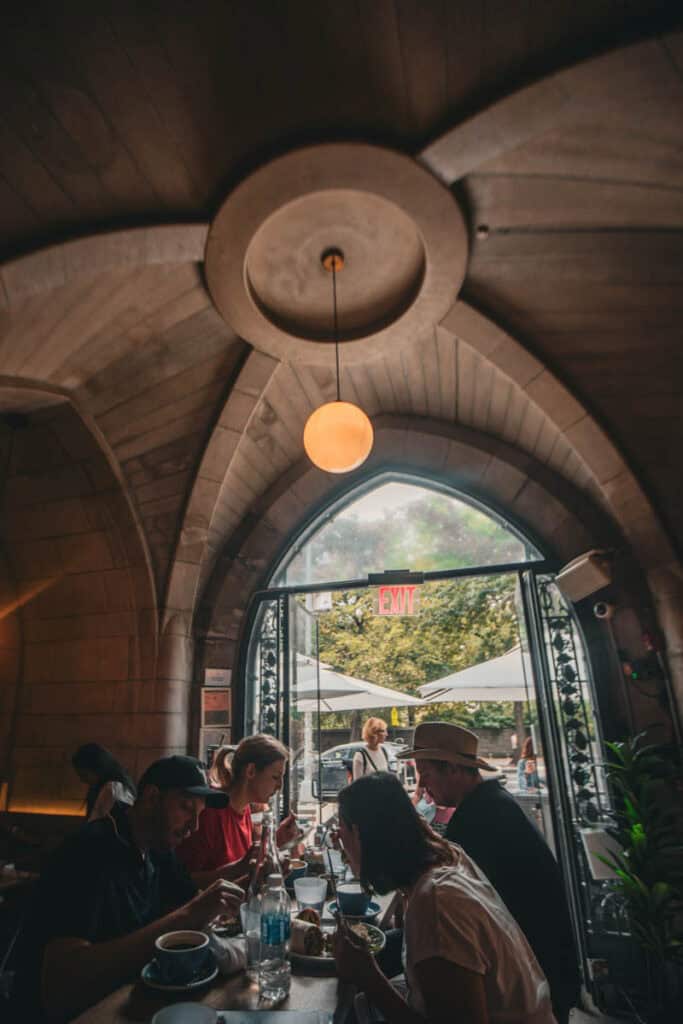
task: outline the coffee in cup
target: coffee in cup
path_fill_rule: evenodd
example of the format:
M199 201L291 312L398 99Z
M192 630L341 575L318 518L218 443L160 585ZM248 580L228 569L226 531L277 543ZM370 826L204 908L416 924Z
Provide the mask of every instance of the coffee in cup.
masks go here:
M339 908L344 915L360 917L365 915L370 901L368 895L363 889L359 881L354 880L344 883L337 884L337 899Z
M172 985L186 985L206 971L211 961L211 955L208 936L204 932L187 930L167 933L157 938L155 945L155 959L161 983Z

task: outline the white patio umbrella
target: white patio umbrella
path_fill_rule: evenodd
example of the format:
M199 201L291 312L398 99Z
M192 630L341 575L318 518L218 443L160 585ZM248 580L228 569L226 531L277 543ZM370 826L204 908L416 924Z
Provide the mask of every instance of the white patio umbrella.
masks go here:
M422 706L427 702L425 698L419 698L364 680L351 677L335 671L321 661L319 665L320 681L320 710L326 712L336 712L396 706ZM296 676L290 692L291 706L302 712L314 712L318 710L318 689L315 660L301 655L297 655L296 664Z
M420 706L426 704L425 700L335 671L326 664L297 653L290 691L290 708L304 714L304 745L303 758L304 772L299 793L299 801L304 804L313 798L313 780L315 768L315 755L313 747L312 716L315 712L339 712L403 706ZM322 790L318 794L318 802L322 807Z
M475 702L502 701L522 702L535 697L531 665L529 655L518 646L501 656L486 661L418 687L420 694L430 703L450 701Z

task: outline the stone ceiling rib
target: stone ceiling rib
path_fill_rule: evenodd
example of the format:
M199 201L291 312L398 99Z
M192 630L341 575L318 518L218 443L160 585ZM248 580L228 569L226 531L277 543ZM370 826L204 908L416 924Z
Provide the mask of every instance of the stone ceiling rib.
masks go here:
M591 119L598 109L604 114L616 107L639 121L632 105L652 100L659 107L663 96L675 96L679 101L683 93L683 83L667 54L657 40L646 40L579 63L549 76L505 97L442 135L422 150L418 159L446 184L451 184L482 168L492 169L496 161L536 140L547 142L546 136L556 138L577 120ZM648 148L639 147L634 160L623 165L637 182L640 160L648 161ZM602 172L596 166L591 148L587 176L600 177ZM676 120L669 117L665 122L670 133L675 127ZM615 163L613 153L609 159L610 179L614 172ZM554 147L546 145L551 160L556 151ZM650 166L656 177L657 165L653 162ZM633 74L633 66L639 67L638 75Z

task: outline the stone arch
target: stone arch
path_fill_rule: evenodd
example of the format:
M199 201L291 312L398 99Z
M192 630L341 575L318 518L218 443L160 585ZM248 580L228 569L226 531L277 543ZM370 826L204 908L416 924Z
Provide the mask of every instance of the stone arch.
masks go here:
M633 473L607 434L555 375L518 342L489 318L464 301L458 300L441 324L516 383L536 406L552 421L581 460L592 478L591 493L608 510L625 534L644 569L666 566L676 559L673 548L647 496Z
M35 295L81 280L92 278L112 270L168 263L202 262L208 229L205 223L150 226L92 235L43 248L0 265L0 311L10 311Z
M259 500L226 545L202 598L196 629L205 647L199 658L203 667L236 668L238 644L244 639L245 614L252 594L266 583L268 573L299 533L325 507L372 476L392 469L432 477L467 493L515 521L540 540L561 564L594 545L613 545L621 539L607 513L558 474L508 444L476 431L435 420L385 416L375 419L376 441L372 456L362 468L344 479L342 484L302 459Z

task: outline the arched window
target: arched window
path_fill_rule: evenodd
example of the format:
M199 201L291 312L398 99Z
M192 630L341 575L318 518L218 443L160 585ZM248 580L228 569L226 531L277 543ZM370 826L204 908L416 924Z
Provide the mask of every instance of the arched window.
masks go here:
M531 541L501 516L462 494L413 477L392 474L376 478L360 492L355 491L352 498L342 499L317 518L300 536L273 573L272 586L282 587L361 579L388 569L409 568L414 571L433 572L539 561L543 556Z

